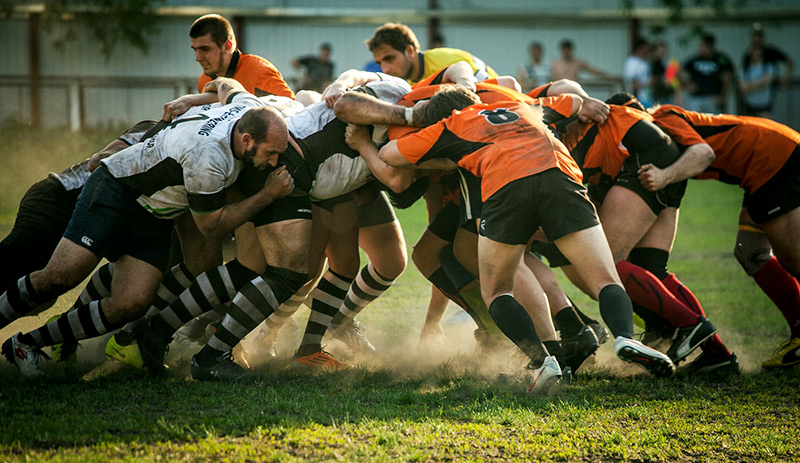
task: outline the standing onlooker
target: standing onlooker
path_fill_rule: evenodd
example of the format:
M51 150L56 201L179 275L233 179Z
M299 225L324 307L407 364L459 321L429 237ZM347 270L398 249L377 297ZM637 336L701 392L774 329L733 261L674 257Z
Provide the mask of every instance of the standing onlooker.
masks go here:
M668 59L668 54L669 50L666 41L660 40L654 44L652 51L652 58L650 63L651 81L651 95L653 100L653 104L673 104L682 105L680 86L677 75L680 66L676 59L670 59L667 65L665 63Z
M600 77L612 79L613 76L599 69L593 67L583 60L574 56L573 52L574 48L573 42L569 39L565 39L560 42L559 46L561 57L553 61L551 67L551 79L554 81L562 79L566 79L578 81L578 76L581 71L585 71Z
M746 61L747 65L742 68L739 80L739 86L744 114L748 116L769 117L773 101L774 89L773 83L776 75L776 70L773 63L769 63L764 60L764 48L751 46L748 52Z
M525 94L538 86L542 85L550 81L550 66L543 61L543 47L541 43L537 42L531 42L528 48L529 54L529 61L525 62L518 70L518 80Z
M644 38L637 38L634 43L632 54L626 58L623 68L623 79L625 91L636 96L639 101L646 107L652 106L652 101L650 87L651 79L650 64L647 60L650 50L650 45Z
M312 90L320 92L324 91L325 87L333 81L334 63L330 61L331 47L330 43L323 43L320 47L318 56L309 55L293 59L291 63L295 69L303 68L304 71L299 83L299 90Z
M724 113L728 94L732 79L733 71L733 65L729 57L715 49L715 37L711 34L704 34L698 46L697 55L685 62L680 73L682 83L689 92L686 102L687 109L700 112L715 113Z
M763 27L760 23L753 23L750 41L750 48L762 48L763 62L774 66L776 70L776 84L777 78L778 64L786 66L781 80L782 85L787 85L791 79L794 67L794 63L792 59L781 50L771 45L765 43ZM743 55L742 67L747 68L750 62L749 50Z

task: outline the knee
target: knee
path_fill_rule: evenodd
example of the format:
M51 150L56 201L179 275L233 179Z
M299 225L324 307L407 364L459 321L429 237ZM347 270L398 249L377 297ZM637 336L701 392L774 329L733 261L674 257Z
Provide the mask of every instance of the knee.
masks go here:
M399 277L405 269L407 264L407 254L404 252L393 253L390 258L381 259L377 264L373 261L373 265L378 273L384 277L393 280Z
M734 251L734 256L748 275L752 276L758 272L771 258L771 247L765 235L762 233L747 231L738 231L736 245ZM780 263L791 272L784 262ZM794 266L797 267L797 261Z

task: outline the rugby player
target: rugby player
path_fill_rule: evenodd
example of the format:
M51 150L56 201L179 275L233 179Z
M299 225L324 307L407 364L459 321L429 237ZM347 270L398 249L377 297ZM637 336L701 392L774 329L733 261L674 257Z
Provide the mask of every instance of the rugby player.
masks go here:
M379 64L384 73L405 79L412 85L438 72L448 66L460 61L465 61L470 65L477 80L482 80L498 77L497 73L480 59L465 51L449 48L437 48L421 51L418 39L412 30L408 26L398 23L387 23L375 30L372 37L364 43L373 55L375 62Z
M674 275L666 272L666 260L672 247L677 226L677 211L686 186L685 181L654 192L645 190L636 178L639 166L643 163L666 166L676 161L681 155L676 145L656 126L648 114L629 107L612 104L608 120L601 127L576 121L562 127L562 139L580 166L586 179L595 186L594 198L600 205L599 216L615 260L617 269L628 293L638 309L645 309L666 320L677 329L667 354L676 365L700 346L726 362L724 366L727 371L738 371L738 363L735 357L715 334L717 329L707 320L697 299ZM690 160L707 156L706 151L697 147L684 153ZM692 365L691 370L702 370L702 362ZM639 310L644 318L650 315ZM581 285L573 275L572 281Z
M541 225L545 232L572 261L589 284L590 294L599 300L601 314L615 337L615 351L622 360L641 364L653 374L666 377L674 372L674 366L669 358L633 339L632 306L615 271L612 257L593 207L581 183L581 172L564 147L543 124L540 116L527 104L515 102L481 105L477 95L459 86L441 90L425 108L426 122L434 125L381 147L379 158L394 167L452 168L456 165L469 170L481 179L483 206L478 247L482 294L494 322L537 365L529 390L545 390L562 375L559 365L542 344L528 313L512 294L518 269L526 244ZM525 302L540 305L546 304L543 297L531 297ZM569 210L571 215L567 220L564 210ZM534 309L547 312L547 306ZM573 104L582 100L575 96Z
M66 316L29 333L15 335L3 344L2 353L15 363L26 377L42 375L38 367L41 348L58 342L99 336L141 316L149 306L160 284L167 257L173 218L190 211L198 229L205 237L216 238L232 231L273 200L289 193L294 185L286 169L275 170L258 194L236 203L226 204L224 188L233 182L245 162L261 168L276 164L278 153L285 150L289 133L278 111L265 107L257 98L242 91L241 84L228 80L217 82L220 102L232 102L221 108L175 122L145 142L136 144L105 159L89 178L80 196L70 224L47 266L22 278L0 297L0 312L24 315L75 286L89 274L103 256L116 263L110 296L78 308Z
M643 164L639 171L639 178L645 188L652 190L693 177L704 179L710 178L739 185L745 192L734 254L744 269L779 308L790 327L790 337L776 349L775 355L761 363L764 368L790 367L800 363L800 290L797 279L800 270L800 244L797 239L800 228L800 197L799 187L800 157L798 146L800 134L782 124L763 118L719 114L713 115L689 111L673 105L663 105L654 111L655 122L661 127L682 147L705 147L711 154L702 160L682 159L672 165L660 168L650 164ZM720 359L709 358L707 362L709 367L718 363Z

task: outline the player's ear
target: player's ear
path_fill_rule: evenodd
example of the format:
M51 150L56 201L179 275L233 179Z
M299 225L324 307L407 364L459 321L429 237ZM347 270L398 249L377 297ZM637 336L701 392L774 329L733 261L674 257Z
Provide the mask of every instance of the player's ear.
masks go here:
M414 55L416 53L416 49L413 45L409 44L410 45L406 45L404 53L408 59L411 59Z
M227 54L228 53L232 53L234 46L233 42L229 39L223 43L223 52Z

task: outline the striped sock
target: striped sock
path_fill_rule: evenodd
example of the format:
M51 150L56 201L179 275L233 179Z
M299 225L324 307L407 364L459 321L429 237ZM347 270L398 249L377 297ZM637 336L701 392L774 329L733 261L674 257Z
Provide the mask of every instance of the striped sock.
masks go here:
M15 320L32 312L36 312L36 309L50 302L50 298L44 298L35 292L32 286L30 279L30 274L18 279L16 285L12 285L7 288L6 292L0 295L0 328L3 328Z
M370 261L358 274L351 286L338 312L333 318L330 324L337 326L348 320L352 320L371 302L381 295L392 286L395 281L387 279L379 274Z
M296 354L297 358L308 355L321 350L321 345L325 332L333 317L337 314L354 279L339 275L329 269L322 278L314 291L311 311L303 338Z
M258 276L257 273L245 267L237 261L233 260L224 265L216 267L201 274L171 303L151 318L151 326L156 333L166 339L170 337L185 324L201 314L208 312L232 300L239 289Z
M119 327L122 323L113 324L108 321L102 309L101 301L92 301L88 304L81 306L69 312L64 316L37 329L21 336L20 340L24 343L41 347L48 346L59 343L91 338L105 334Z
M194 358L201 364L212 361L225 352L231 352L238 343L276 310L282 303L290 298L307 280L307 275L283 269L272 267L268 267L264 273L243 286L233 299L229 310L214 334L203 349Z
M98 301L110 296L114 264L112 263L107 263L96 270L74 304L71 309L86 305L93 301Z

